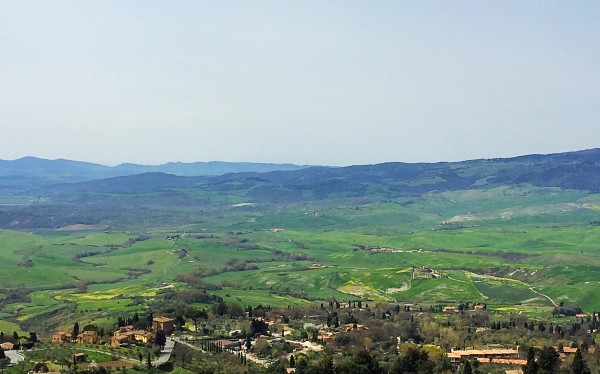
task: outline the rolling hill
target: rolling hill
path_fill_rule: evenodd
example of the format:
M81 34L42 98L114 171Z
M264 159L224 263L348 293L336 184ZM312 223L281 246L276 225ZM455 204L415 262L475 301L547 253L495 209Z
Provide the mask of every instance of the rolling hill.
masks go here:
M252 202L287 202L317 200L342 197L361 198L373 196L391 198L435 191L452 191L470 189L490 188L505 185L529 184L540 187L553 187L600 192L600 149L545 155L533 155L502 159L485 159L451 163L389 163L340 167L312 167L288 171L252 172L229 173L223 175L203 178L193 177L179 177L153 173L59 186L55 191L75 189L96 192L136 193L142 190L146 192L159 192L168 189L181 189L198 188L225 193L235 192L244 195Z

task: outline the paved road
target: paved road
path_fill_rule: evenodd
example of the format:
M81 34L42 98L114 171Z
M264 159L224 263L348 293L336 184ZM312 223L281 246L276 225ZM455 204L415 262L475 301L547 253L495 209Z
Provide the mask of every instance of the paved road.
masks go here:
M10 358L11 362L11 364L17 364L25 360L25 357L21 354L14 350L8 350L4 352L6 356L6 357Z
M160 356L152 362L153 366L159 366L167 362L170 358L175 342L172 338L168 338L166 341L164 349L161 352Z

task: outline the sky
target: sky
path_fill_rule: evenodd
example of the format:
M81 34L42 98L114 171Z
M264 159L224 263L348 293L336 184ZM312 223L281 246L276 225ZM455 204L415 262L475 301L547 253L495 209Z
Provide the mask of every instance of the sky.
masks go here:
M0 159L14 159L26 156L69 159L113 165L125 162L152 164L217 160L330 165L368 164L392 161L413 162L453 161L600 148L600 1L350 1L216 1L110 1L57 1L0 0Z

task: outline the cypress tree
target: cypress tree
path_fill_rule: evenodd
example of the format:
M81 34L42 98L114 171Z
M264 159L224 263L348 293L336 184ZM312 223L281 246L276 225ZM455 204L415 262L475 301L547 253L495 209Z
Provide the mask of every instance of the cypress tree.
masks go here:
M589 367L588 367L586 362L583 357L580 349L578 348L574 356L573 361L571 365L571 373L574 374L589 374L591 373Z
M470 361L468 360L467 359L463 365L462 370L462 374L473 374L473 373Z
M523 369L523 374L537 374L539 369L539 365L538 364L535 360L535 351L533 347L529 347L527 355L527 361L526 365L523 366L522 371Z
M552 373L557 373L560 363L560 358L559 354L553 347L549 346L544 346L540 351L538 363L541 373L547 374Z

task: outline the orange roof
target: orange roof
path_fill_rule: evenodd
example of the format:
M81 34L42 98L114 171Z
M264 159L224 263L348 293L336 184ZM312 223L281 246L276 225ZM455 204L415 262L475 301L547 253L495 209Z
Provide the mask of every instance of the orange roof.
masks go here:
M154 322L158 322L161 323L174 321L174 319L167 317L161 316L157 316L159 317L154 317L153 320Z
M503 364L518 365L526 365L527 361L528 360L522 359L504 359L494 358L490 361L489 359L485 358L478 358L477 360L481 363Z
M117 341L127 340L129 337L129 335L123 334L118 334L114 336L113 339Z
M509 355L518 354L518 351L514 349L494 349L480 350L471 349L467 350L456 350L450 353L458 354L462 356L481 355Z

